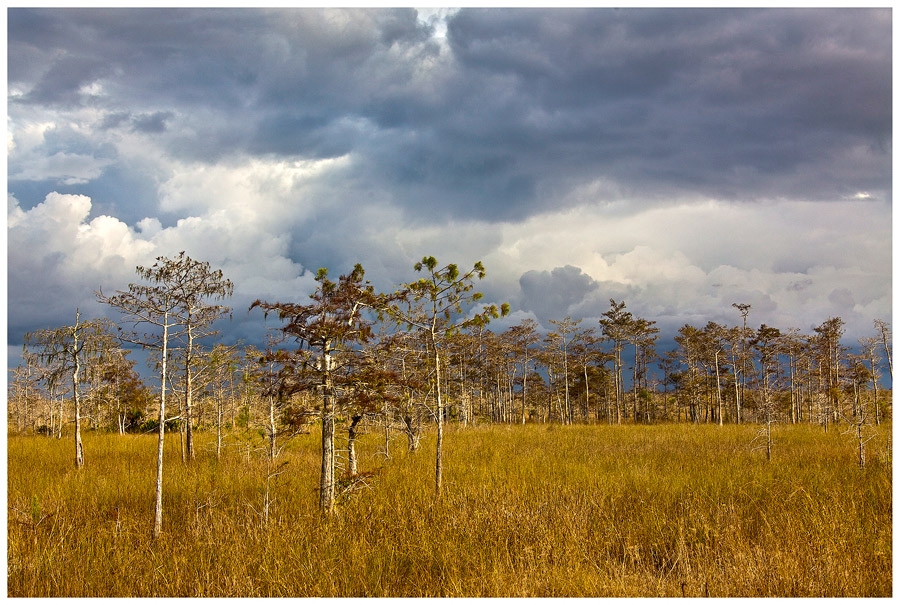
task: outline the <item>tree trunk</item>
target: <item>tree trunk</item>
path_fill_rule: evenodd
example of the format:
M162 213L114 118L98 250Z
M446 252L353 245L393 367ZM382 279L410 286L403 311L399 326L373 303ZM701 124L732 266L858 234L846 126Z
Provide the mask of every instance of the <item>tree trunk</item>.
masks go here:
M269 394L269 424L268 428L269 446L269 458L274 461L277 455L276 444L277 430L275 420L275 399Z
M716 377L717 399L717 406L718 422L719 426L723 426L724 422L723 417L723 397L721 385L721 380L718 359L719 350L717 350L715 354L714 361L716 368Z
M163 318L163 327L161 373L161 389L159 413L159 424L157 458L157 474L155 496L155 510L153 536L154 540L160 536L162 529L162 492L163 462L165 427L166 386L167 370L168 313L166 312Z
M564 381L565 379L564 388L564 415L563 424L567 425L571 424L569 388L569 383L567 355L567 351L564 347ZM563 339L565 339L565 334L563 334Z
M617 341L614 345L614 365L616 397L616 423L621 425L622 419L623 392L622 377L621 346Z
M587 364L586 362L584 366L585 390L585 420L586 422L590 415L590 402L589 397L590 393L589 386L589 380Z
M184 406L184 402L182 402L178 417L180 423L178 427L179 440L182 463L186 463L187 459L185 440L185 426L184 419L185 415Z
M218 396L216 399L216 459L219 460L221 456L222 442L222 397Z
M350 477L356 476L358 472L358 459L356 453L356 440L358 432L357 429L360 422L363 418L363 415L359 414L352 417L351 422L348 428L348 470Z
M881 424L878 394L878 384L877 361L874 352L874 347L872 350L872 354L869 359L871 368L872 381L873 387L873 404L875 416L875 425L878 426Z
M403 417L404 429L408 442L408 452L414 452L418 449L419 443L419 428L418 423L409 413ZM386 444L388 439L386 429Z
M633 420L636 425L640 419L638 404L638 347L636 343L634 345L634 360L632 377L633 409Z
M331 373L332 359L330 351L330 344L326 343L323 347L323 362L325 373L323 389L322 428L322 446L320 488L320 509L322 513L327 515L333 513L334 501L334 473L335 463L334 440L335 423L334 416L334 399Z
M440 357L434 342L431 343L434 348L434 354L436 373L436 393L437 415L437 431L436 458L435 493L439 498L441 494L443 468L442 459L443 435L443 405L441 389Z
M863 438L863 432L862 430L863 424L862 420L858 420L856 424L856 434L858 442L858 464L860 469L863 469L865 466L865 442Z
M185 417L184 421L185 425L185 433L186 461L193 462L195 458L193 434L192 426L193 422L192 405L192 385L193 377L192 366L193 344L194 337L192 327L193 322L190 315L186 324L188 337L185 359Z
M384 422L384 455L385 459L390 459L390 433L391 423L390 418L388 415L388 409L386 404L385 404L382 415Z
M521 424L525 426L526 420L526 414L527 392L527 378L528 370L527 366L528 360L526 355L525 362L523 365L523 382L522 397L521 420Z
M544 414L545 418L545 423L550 423L552 420L552 411L553 397L555 389L555 384L553 378L553 369L548 364L548 380L547 403Z
M75 419L75 464L76 468L82 468L84 464L83 451L83 447L81 435L81 400L79 391L80 367L80 353L78 339L78 330L79 314L76 309L76 322L73 331L73 347L74 367L72 381L73 379L73 395L75 411L74 415Z

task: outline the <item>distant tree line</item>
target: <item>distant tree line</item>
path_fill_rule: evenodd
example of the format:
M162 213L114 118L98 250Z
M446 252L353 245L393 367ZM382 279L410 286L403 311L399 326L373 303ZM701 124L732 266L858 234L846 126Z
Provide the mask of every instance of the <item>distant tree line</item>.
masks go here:
M142 281L110 296L97 292L98 300L121 312L118 324L106 319L82 321L76 309L74 324L26 334L21 364L11 372L8 396L9 430L57 437L75 432L77 465L84 464L79 431L158 432L160 457L165 432L177 432L184 462L194 459L193 431L216 430L216 456L229 436L257 433L267 440L267 455L278 456L278 441L320 425L323 445L319 504L325 513L333 508L338 468L351 478L359 471L354 441L363 427L384 432L384 455L389 455L390 435L402 432L409 450L416 450L426 426L436 429L435 490L441 492L443 427L447 422L465 426L480 423L755 423L768 428L773 422L858 426L880 423L891 416L891 393L881 382L892 375L890 324L875 319L872 336L860 339L856 353L842 343L844 321L830 317L808 334L764 325L751 328L752 306L735 302L736 324L683 325L674 337L675 348L660 354L656 321L636 316L614 298L594 326L569 316L551 321L552 330L545 332L530 318L499 332L489 329L490 321L509 313L509 305L483 305L474 284L486 276L480 261L467 271L427 256L413 266L418 277L388 293L375 292L360 265L333 281L325 268L316 273L317 288L307 302L255 301L269 328L265 348L218 343L214 324L231 312L223 303L234 287L220 272L182 254L172 259L160 257L153 266L136 268ZM142 381L128 352L135 344L147 350L159 380L153 389ZM336 435L346 447L336 450Z

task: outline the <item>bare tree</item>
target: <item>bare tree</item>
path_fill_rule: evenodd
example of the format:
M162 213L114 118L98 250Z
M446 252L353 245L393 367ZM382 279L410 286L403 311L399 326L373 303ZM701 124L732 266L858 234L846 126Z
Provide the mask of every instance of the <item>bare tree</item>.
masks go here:
M597 363L602 360L603 355L598 348L599 341L595 329L591 327L576 331L571 344L570 355L575 366L580 368L580 377L584 393L582 398L581 415L583 421L587 421L590 417L591 385L592 379L603 375Z
M387 429L389 431L391 417L396 416L407 439L408 452L415 452L419 447L421 435L421 424L425 399L429 396L429 382L418 369L424 364L426 357L421 339L417 335L401 331L382 336L380 357L383 364L391 371L395 378L396 397L391 401L387 401L383 413ZM389 438L386 433L386 450Z
M633 418L636 423L641 413L638 409L639 396L642 390L646 391L646 381L648 360L655 356L655 346L659 329L654 326L656 322L635 316L628 326L626 333L627 339L634 349L634 362L632 378L633 404ZM645 421L649 419L649 415L645 409L643 413Z
M517 354L517 359L522 369L522 391L521 424L525 425L526 419L527 391L527 381L530 368L530 363L534 356L531 351L531 347L538 343L540 339L537 333L537 322L531 319L527 319L519 324L510 328L509 331L513 340Z
M235 392L235 378L238 373L240 356L239 355L239 344L228 346L218 343L202 356L202 364L199 375L214 402L214 423L216 430L216 459L221 457L223 441L223 424L226 400L233 400ZM259 357L263 354L249 346L243 349L249 355ZM198 387L195 373L194 386Z
M870 361L874 368L874 364L865 351L862 355L850 355L847 375L853 395L853 403L850 414L843 413L844 420L848 425L847 433L852 433L857 444L857 460L860 470L866 467L866 443L872 439L870 411L862 396L862 392L866 384L870 381L877 382L870 369L866 367L866 361Z
M873 393L874 421L876 425L880 425L880 421L879 388L878 384L879 380L879 366L880 362L879 351L879 347L880 343L878 338L871 337L859 338L865 360L869 363L869 371L868 375L872 383Z
M291 374L302 370L296 366L296 354L276 347L278 341L269 334L265 352L250 346L243 348L244 358L248 362L244 368L244 378L258 388L258 396L266 402L266 410L264 423L268 444L268 457L273 461L277 456L279 451L277 446L278 426L276 414L283 406L286 399L290 397L292 385ZM234 357L233 370L228 373L230 380L237 368L237 358Z
M744 338L744 333L741 327L733 327L729 328L725 328L722 337L727 347L726 363L731 367L733 378L732 384L734 392L734 422L739 424L741 419L742 395L743 351L742 345Z
M804 340L797 329L793 328L782 334L778 344L779 352L787 358L787 370L790 399L790 416L792 424L802 421L802 392L798 378L799 374L799 363L806 348Z
M735 377L738 383L736 409L737 410L736 423L740 424L742 420L742 409L744 398L746 380L748 372L747 365L749 358L747 343L747 339L749 335L747 325L747 319L751 308L751 304L741 303L733 303L732 307L736 308L740 313L742 317L741 342L742 344L739 357L740 363L740 367L735 369Z
M569 394L569 349L572 343L576 329L581 320L573 320L569 315L561 320L555 320L551 319L550 323L558 328L547 335L547 341L557 348L562 360L563 378L563 390L564 394L562 416L562 424L572 424L572 412Z
M883 320L877 319L874 322L875 326L878 331L881 338L882 345L884 349L886 358L888 363L889 374L892 380L892 364L891 347L892 337L890 324Z
M680 359L687 369L687 374L676 374L682 396L687 400L688 413L691 421L699 423L700 415L698 410L699 388L701 384L699 373L703 350L703 332L697 328L686 323L678 332L674 339L680 348Z
M719 426L724 424L722 383L721 374L721 366L725 351L725 327L717 323L709 321L701 334L701 359L711 369L715 376L716 410L716 415Z
M623 410L627 419L627 412L624 408L624 397L622 353L625 344L628 340L628 335L634 318L630 312L626 311L624 302L617 303L614 299L610 299L610 308L599 321L604 336L613 343L614 380L615 384L616 404L617 423L621 422Z
M82 389L87 370L94 371L104 357L109 357L118 344L114 341L109 320L98 319L82 323L79 310L75 310L75 324L52 329L42 330L26 334L25 341L26 346L36 349L38 358L54 369L46 375L54 382L60 374L69 373L72 388L74 411L75 466L80 469L84 464L84 452L81 434L84 399Z
M814 329L816 335L813 339L818 364L820 371L821 388L823 392L825 405L823 407L822 421L826 432L830 418L835 423L840 416L841 374L841 364L845 350L840 341L844 331L844 322L840 317L830 318Z
M183 345L181 359L183 365L184 387L184 416L186 459L191 462L195 457L193 434L193 400L198 342L203 339L218 334L212 328L212 324L230 312L230 308L224 305L212 304L209 300L224 300L233 294L233 282L224 278L222 270L212 270L208 262L195 261L181 252L177 258L172 261L179 271L178 280L173 284L182 324L182 329L179 335Z
M202 330L223 314L223 308L216 305L205 306L208 299L223 298L231 293L231 283L222 279L221 272L210 272L208 264L195 261L181 252L175 259L159 257L151 267L138 266L135 271L147 284L129 284L128 289L109 297L98 291L98 301L108 304L122 313L126 320L136 326L149 326L152 332L122 337L127 340L160 353L160 400L158 422L157 470L153 535L157 539L162 531L163 456L166 419L166 403L169 351L172 339L186 334L186 324L191 323L193 327ZM188 342L192 343L197 333L188 334ZM186 367L190 367L190 355L187 355ZM202 276L209 278L211 283L203 281Z
M777 421L775 401L773 390L773 382L778 373L777 362L777 344L781 334L780 330L762 324L750 344L759 352L760 362L759 387L760 399L760 406L763 416L763 428L759 434L763 437L767 460L771 460L773 443L772 434L772 425Z
M11 378L8 387L7 401L10 406L9 415L14 416L15 430L19 433L23 433L32 421L32 411L40 397L41 382L48 386L48 405L53 406L53 387L58 384L57 379L59 372L41 366L38 355L28 350L27 344L23 349L22 358L24 363L13 369ZM59 436L61 437L62 414L62 399L60 399L60 411ZM53 411L51 407L50 413L51 423Z

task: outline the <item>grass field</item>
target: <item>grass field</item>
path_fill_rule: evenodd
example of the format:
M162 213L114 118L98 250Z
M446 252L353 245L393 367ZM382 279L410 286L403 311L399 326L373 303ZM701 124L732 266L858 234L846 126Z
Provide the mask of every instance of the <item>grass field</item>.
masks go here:
M378 453L384 438L373 433L362 440L360 470L376 472L363 487L340 498L336 515L324 520L317 511L318 440L314 432L289 442L274 469L248 439L233 439L219 462L211 450L212 436L200 434L198 460L188 467L181 462L177 434L167 440L163 537L151 540L155 436L85 435L86 467L75 471L71 442L40 437L8 438L8 595L17 597L124 596L328 596L712 596L892 596L891 425L883 425L869 443L867 468L858 468L854 439L838 431L806 426L777 426L772 462L751 446L756 426L528 426L449 429L445 439L445 493L439 501L433 494L433 436L426 436L418 453L407 454L401 436L391 443L391 459ZM269 503L268 520L265 513L267 475Z

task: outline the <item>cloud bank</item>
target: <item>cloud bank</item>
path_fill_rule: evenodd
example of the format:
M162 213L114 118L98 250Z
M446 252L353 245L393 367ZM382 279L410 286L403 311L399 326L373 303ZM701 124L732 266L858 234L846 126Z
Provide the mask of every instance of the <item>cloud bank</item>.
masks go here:
M135 279L134 266L183 251L221 268L237 285L227 337L259 341L266 330L260 318L242 313L252 299L304 300L313 287L311 272L324 265L337 275L360 261L376 286L387 290L413 277L412 264L426 254L464 266L483 259L489 275L481 286L490 302L511 301L518 318L599 317L613 297L670 333L685 323L739 323L731 302L752 303L751 322L807 330L834 315L844 318L849 338L870 334L873 318L891 318L891 10L728 10L502 9L417 12L413 9L9 9L8 14L8 346L17 348L25 331L69 322L76 305L89 315L106 313L94 302L93 291L121 289Z

